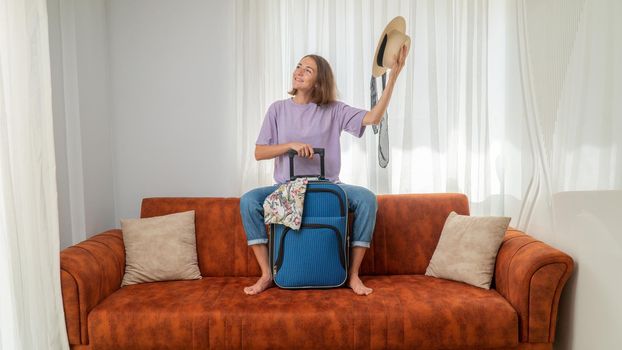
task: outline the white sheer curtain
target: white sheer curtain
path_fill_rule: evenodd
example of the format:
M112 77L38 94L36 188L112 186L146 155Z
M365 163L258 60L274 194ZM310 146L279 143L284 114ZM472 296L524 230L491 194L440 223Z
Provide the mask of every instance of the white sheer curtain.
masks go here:
M272 182L272 162L256 162L253 157L254 142L266 109L272 101L287 97L292 69L303 54L316 53L328 59L335 72L341 100L358 107L369 108L369 83L372 56L378 35L389 20L398 15L406 18L407 30L413 41L408 61L398 81L389 109L391 160L386 170L377 165L377 137L369 129L361 140L344 134L342 141L342 181L370 187L375 193L414 193L461 192L469 196L472 215L505 215L513 217L511 225L535 234L551 231L551 196L554 192L585 189L613 189L622 187L622 165L619 160L621 127L620 24L614 21L621 5L613 0L562 0L542 2L537 0L473 1L444 0L436 1L254 1L238 0L236 4L236 78L238 143L243 150L239 157L241 192Z
M519 226L540 232L551 232L553 209L551 199L553 194L568 191L585 191L622 189L622 93L622 27L618 20L622 13L622 3L614 0L559 0L543 2L532 0L516 0L516 21L521 73L521 85L524 98L525 117L529 125L530 147L533 158L529 184L526 188L520 214Z
M68 349L60 287L59 234L53 132L47 12L45 0L0 0L0 349Z

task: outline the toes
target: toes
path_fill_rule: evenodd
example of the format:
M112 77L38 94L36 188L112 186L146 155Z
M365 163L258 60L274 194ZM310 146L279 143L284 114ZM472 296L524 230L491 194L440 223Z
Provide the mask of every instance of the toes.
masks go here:
M244 288L244 292L248 295L255 295L260 293L267 289L271 286L271 281L267 282L264 283L260 282L259 282L252 286L246 287Z
M356 283L350 284L350 288L358 295L368 295L372 293L373 289L366 287L362 282L360 283Z
M354 290L355 294L360 295L365 295L366 293L366 292L362 287L358 286L354 288L353 287L353 292Z

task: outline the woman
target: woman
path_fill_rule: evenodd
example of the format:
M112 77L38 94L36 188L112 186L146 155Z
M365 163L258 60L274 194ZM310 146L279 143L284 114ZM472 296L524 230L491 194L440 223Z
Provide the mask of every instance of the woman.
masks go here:
M339 179L340 163L340 133L344 130L358 137L362 137L366 126L379 124L386 110L397 78L404 64L407 54L405 46L394 59L392 70L382 96L374 108L370 111L354 108L336 100L336 87L331 67L325 59L316 55L307 55L301 59L292 75L292 89L289 93L292 98L274 102L268 109L256 143L255 154L256 160L276 158L274 174L276 185L258 188L245 193L241 198L241 215L248 243L251 247L260 266L262 275L255 284L244 289L245 293L251 295L257 294L272 286L273 282L270 273L267 244L268 240L263 217L263 203L266 197L276 189L278 185L289 180L288 158L286 154L289 149L294 149L301 158L296 161L296 174L311 174L318 173L318 162L312 160L314 147L325 148L325 177L341 186L347 194L350 209L355 212L355 220L353 224L351 264L349 270L348 286L358 295L369 295L373 290L365 286L358 275L360 266L366 250L370 245L375 223L377 206L375 195L366 188L340 183Z

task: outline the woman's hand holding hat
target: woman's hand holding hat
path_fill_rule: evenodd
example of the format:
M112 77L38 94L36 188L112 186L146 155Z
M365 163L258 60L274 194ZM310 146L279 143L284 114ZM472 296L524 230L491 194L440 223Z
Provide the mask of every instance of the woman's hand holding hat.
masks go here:
M400 52L395 54L395 62L392 67L390 73L389 80L393 79L393 80L397 79L398 76L405 64L405 61L408 55L408 48L405 44L401 49Z

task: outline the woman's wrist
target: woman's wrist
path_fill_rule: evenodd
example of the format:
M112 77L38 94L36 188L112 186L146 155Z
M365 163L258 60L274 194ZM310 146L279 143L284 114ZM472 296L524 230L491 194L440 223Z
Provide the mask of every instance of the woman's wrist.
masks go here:
M385 88L382 92L382 97L386 97L387 103L387 105L390 99L396 82L395 79L389 79L389 80Z
M394 75L392 70L391 73L389 76L388 82L387 85L392 84L390 85L394 85L396 82L399 73L395 74Z

